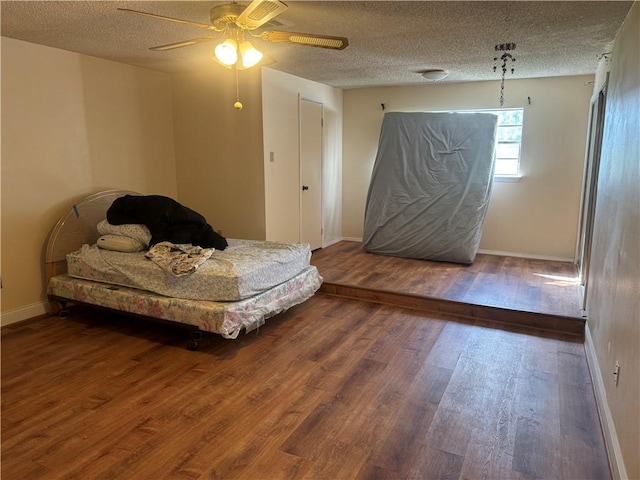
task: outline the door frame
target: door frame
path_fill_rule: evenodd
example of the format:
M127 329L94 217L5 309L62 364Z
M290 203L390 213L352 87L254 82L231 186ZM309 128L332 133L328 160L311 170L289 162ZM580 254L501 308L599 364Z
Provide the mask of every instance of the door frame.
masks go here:
M602 148L602 141L604 129L606 101L609 76L608 72L604 82L598 93L592 96L589 119L589 125L581 201L581 210L579 222L577 246L576 251L576 261L580 283L582 287L582 310L586 311L590 262L597 195L597 188Z

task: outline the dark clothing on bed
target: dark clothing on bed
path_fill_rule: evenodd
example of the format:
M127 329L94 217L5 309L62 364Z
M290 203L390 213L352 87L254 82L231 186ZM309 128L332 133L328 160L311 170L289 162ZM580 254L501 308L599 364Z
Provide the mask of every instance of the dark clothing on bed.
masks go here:
M111 225L134 224L145 224L152 235L150 246L163 241L167 241L176 244L191 244L206 248L214 248L218 250L224 250L228 245L226 239L214 231L203 216L168 197L157 195L140 196L126 195L116 199L107 211L107 220Z

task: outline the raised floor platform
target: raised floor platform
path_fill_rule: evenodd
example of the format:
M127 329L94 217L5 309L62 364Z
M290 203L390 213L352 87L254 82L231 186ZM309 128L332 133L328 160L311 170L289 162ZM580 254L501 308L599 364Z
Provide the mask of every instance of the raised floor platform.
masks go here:
M473 265L466 265L391 257L366 253L359 242L343 241L329 247L314 251L311 263L317 266L324 279L320 292L331 295L365 300L432 312L461 316L473 319L492 321L531 328L555 331L583 337L585 320L581 307L581 295L576 266L571 263L482 254L478 254Z

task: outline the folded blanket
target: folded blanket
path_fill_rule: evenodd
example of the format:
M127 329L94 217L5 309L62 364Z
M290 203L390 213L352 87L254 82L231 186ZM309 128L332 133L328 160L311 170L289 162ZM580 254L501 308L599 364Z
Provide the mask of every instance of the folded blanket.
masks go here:
M150 259L160 267L176 276L182 276L194 273L200 265L210 258L215 249L211 248L204 248L187 244L174 244L166 241L155 244L151 247L145 256Z

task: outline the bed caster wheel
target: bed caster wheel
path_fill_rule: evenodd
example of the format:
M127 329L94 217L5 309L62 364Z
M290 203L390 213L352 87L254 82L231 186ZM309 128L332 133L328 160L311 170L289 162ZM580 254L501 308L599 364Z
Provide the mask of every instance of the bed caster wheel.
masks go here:
M199 341L203 339L203 335L202 331L198 330L194 330L189 332L190 339L187 342L187 349L191 351L195 351L198 347Z

